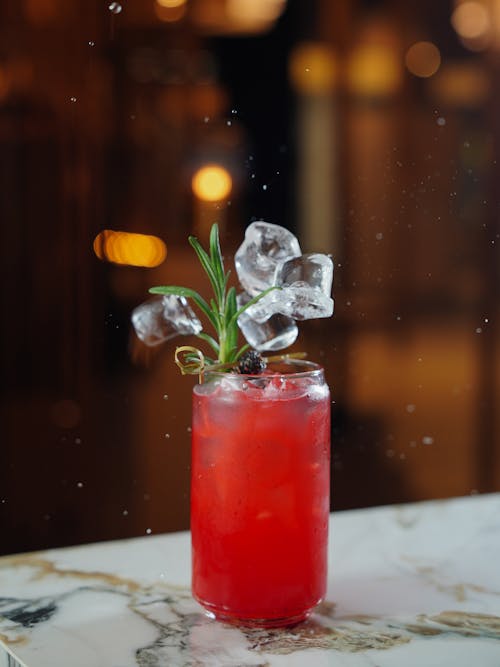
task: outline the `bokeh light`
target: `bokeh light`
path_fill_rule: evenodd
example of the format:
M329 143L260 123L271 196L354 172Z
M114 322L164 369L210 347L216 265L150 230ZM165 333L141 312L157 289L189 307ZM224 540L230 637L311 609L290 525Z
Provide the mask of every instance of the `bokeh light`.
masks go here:
M273 22L280 16L284 9L286 4L286 0L226 0L226 14L231 20L243 25L247 24L251 26Z
M232 180L231 176L227 170L219 165L213 164L201 167L194 175L192 181L192 186L193 192L198 199L209 202L215 202L223 200L229 196L232 188Z
M441 62L441 57L439 49L433 43L426 41L419 41L412 45L407 51L405 57L405 63L408 70L416 76L423 78L428 78L435 74L439 69Z
M434 97L440 104L465 108L477 108L485 103L491 91L491 81L486 71L475 63L450 63L441 68L438 74L432 79L431 88Z
M112 230L103 230L96 237L93 244L94 252L99 259L122 265L153 268L160 265L166 259L167 249L165 243L156 236Z
M334 53L330 47L321 43L307 42L298 45L291 53L289 65L289 73L291 81L296 90L302 93L322 93L330 91L333 87L337 78L338 70L337 64Z
M167 22L174 22L179 20L185 16L187 7L186 0L156 0L154 8L156 16L162 21Z
M457 6L452 15L451 22L455 30L462 38L469 39L475 39L480 38L486 35L490 28L490 17L487 9L483 3L472 0L468 0Z
M348 62L347 75L349 87L354 93L369 96L382 96L394 93L401 83L402 75L400 62L396 50L385 45L373 45L360 46L352 54Z

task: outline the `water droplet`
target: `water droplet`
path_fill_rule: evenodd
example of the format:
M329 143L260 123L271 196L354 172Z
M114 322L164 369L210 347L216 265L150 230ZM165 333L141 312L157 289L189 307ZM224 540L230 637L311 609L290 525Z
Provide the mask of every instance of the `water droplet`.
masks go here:
M145 534L149 534L147 535L151 534L152 530L151 528L147 528L145 532L147 533Z
M446 125L446 119L443 117L438 117L436 121L436 122L438 126L442 126Z
M488 318L484 318L484 322L487 323L489 322L489 319Z
M120 3L116 2L113 2L109 4L108 8L110 12L114 14L118 14L122 11L122 7Z
M235 109L232 109L231 112L234 116L236 114L239 112Z
M187 432L191 433L192 431L192 427L190 426L187 427Z
M73 96L71 97L70 98L70 102L72 103L76 103L77 99L77 98Z
M424 436L422 439L422 444L427 445L432 445L434 442L434 438L431 436Z
M262 187L263 190L266 191L268 186L267 186L265 183Z
M251 176L252 179L255 179L255 173L252 173Z
M170 437L170 434L169 433L165 433L164 437L167 439L171 438Z
M233 125L232 124L232 121L228 120L227 122L226 120L226 125L229 126Z
M203 120L204 120L204 123L208 123L210 119L210 117L209 116L205 116Z
M82 488L83 487L83 483L80 481L81 482L77 482L77 486L78 488Z
M406 407L406 409L408 413L412 413L415 412L416 406L415 404L408 404Z
M75 443L76 444L81 444L82 441L81 438L77 437L77 439L76 437L74 441Z
M477 327L475 330L475 333L478 334L482 333L483 329L481 327Z
M95 42L93 41L88 41L88 45L91 47L94 47L95 46Z
M124 516L128 516L128 512L129 514L128 510L124 509L126 510L123 510L122 515Z
M382 232L378 232L375 236L376 240L382 240L383 238L383 234Z
M168 400L169 397L168 394L164 394L163 396L163 400Z

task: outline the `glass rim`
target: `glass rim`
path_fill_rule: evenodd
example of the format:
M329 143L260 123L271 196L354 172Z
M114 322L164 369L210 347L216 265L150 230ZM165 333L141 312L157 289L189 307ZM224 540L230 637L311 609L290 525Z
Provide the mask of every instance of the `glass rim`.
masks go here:
M273 361L268 364L263 373L249 374L238 373L233 371L213 370L206 368L203 375L208 378L220 378L229 377L234 380L237 379L242 382L249 380L269 380L276 377L281 377L297 379L302 378L318 378L324 375L324 368L318 363L303 359L288 358L278 361ZM273 366L284 368L288 366L291 369L298 369L290 372L286 372L278 370L272 371Z

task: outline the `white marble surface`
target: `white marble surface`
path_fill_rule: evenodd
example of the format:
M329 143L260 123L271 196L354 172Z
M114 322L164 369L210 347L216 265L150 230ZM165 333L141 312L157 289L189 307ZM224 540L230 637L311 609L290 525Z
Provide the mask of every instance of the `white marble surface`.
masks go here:
M190 560L189 533L180 533L0 558L0 655L0 665L22 665L28 667L127 667L137 666L198 667L333 667L500 667L500 493L443 501L334 513L331 522L329 586L327 600L310 620L290 630L241 630L207 619L189 594Z

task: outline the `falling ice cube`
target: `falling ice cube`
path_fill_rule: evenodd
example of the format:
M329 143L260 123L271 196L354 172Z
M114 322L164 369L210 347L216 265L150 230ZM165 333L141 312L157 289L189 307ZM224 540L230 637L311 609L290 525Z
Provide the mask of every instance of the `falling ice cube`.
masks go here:
M333 313L333 300L317 287L312 287L303 281L297 281L290 286L286 286L271 292L266 295L256 303L249 307L246 312L250 318L259 323L263 323L273 315L279 313L295 320L301 320L330 317Z
M278 266L288 259L300 256L301 252L298 240L290 231L280 226L262 221L250 223L246 231L244 240L235 255L235 265L239 279L246 292L254 296L274 284L275 273Z
M173 295L161 295L152 298L135 308L131 317L133 326L138 337L148 346L156 346L178 335L198 334L202 329L202 325L184 297L180 297Z
M300 282L307 284L311 287L320 289L326 295L330 297L333 279L333 262L327 255L316 253L305 254L288 260L278 266L275 275L275 284L285 286L291 286L295 283Z
M238 325L246 340L252 348L262 351L273 351L283 349L293 344L298 336L298 328L294 320L286 316L279 313L273 314L264 322L260 323L251 318L245 310L238 319ZM237 299L239 308L243 305L250 299L249 295L242 293Z

